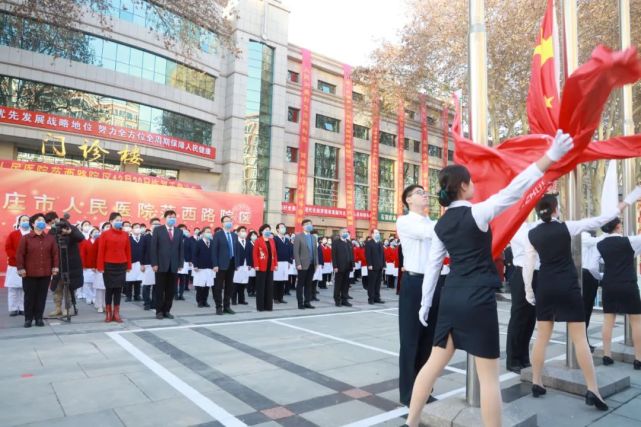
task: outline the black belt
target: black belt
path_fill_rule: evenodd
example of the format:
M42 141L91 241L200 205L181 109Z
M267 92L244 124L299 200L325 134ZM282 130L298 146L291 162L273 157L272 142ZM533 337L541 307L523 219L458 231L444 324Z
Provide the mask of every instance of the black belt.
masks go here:
M414 273L416 272L411 272L407 271L409 272L404 272L410 276L415 277L423 277L424 275L425 274Z

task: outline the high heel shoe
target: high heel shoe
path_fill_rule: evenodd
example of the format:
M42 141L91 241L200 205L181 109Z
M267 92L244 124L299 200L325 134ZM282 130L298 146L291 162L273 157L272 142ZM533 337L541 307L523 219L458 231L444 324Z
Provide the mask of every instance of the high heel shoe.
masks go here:
M611 357L607 356L603 356L602 361L603 361L603 365L608 366L613 364L614 362L614 361Z
M609 408L607 404L603 401L598 398L594 393L588 390L585 397L585 401L586 405L590 406L594 406L599 410L603 411L607 411Z
M635 359L633 363L634 370L641 370L641 361Z
M538 397L546 394L547 390L544 388L536 384L533 384L532 387L532 393L533 397L538 398Z

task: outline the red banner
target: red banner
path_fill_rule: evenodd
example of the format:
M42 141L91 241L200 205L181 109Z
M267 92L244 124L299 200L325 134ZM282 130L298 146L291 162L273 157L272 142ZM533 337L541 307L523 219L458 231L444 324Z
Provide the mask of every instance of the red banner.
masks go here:
M355 221L355 188L354 165L353 117L353 102L352 95L353 91L352 70L351 66L344 64L343 67L344 76L343 86L344 108L344 127L345 173L346 207L346 227L352 236L356 236Z
M216 154L215 148L194 142L134 129L110 125L76 118L18 109L4 106L0 106L0 123L5 123L51 130L58 132L65 132L110 140L123 141L129 143L143 145L207 158L214 159Z
M31 171L0 169L0 192L4 195L2 208L0 212L0 242L4 243L8 234L12 231L17 215L24 213L30 214L55 210L60 215L67 211L70 215L72 224L86 219L97 225L107 220L109 214L113 211L120 212L124 219L134 222L142 222L148 224L152 217L161 217L165 210L172 209L177 212L178 222L187 224L191 228L198 226L219 226L221 215L231 215L235 225L245 225L256 229L261 225L263 216L263 197L236 194L208 192L194 189L155 186L128 182L124 188L122 183L92 178L79 179L73 176L56 175ZM0 272L6 271L6 256L3 243L0 247Z
M162 177L155 177L134 173L65 165L50 164L34 162L26 162L10 160L0 160L0 168L48 173L61 175L102 179L155 185L159 185L183 188L202 189L201 185L172 180Z
M444 104L442 114L443 137L442 152L442 168L444 168L448 165L449 155L449 115L448 106Z
M304 213L307 215L336 218L347 218L347 210L342 208L335 208L331 207L307 205L304 209ZM294 203L282 202L282 214L295 214L297 207ZM362 210L354 210L354 219L366 220L370 220L370 212Z
M300 120L299 147L296 201L295 226L296 233L302 230L301 222L304 218L304 209L306 201L307 179L309 148L309 140L312 90L312 64L311 51L302 48L301 83L301 97Z
M421 135L421 184L426 191L430 192L429 177L429 151L428 128L426 99L425 95L420 95L419 99L420 105Z
M372 133L371 147L370 196L370 228L373 229L378 228L379 179L379 148L380 126L380 106L378 96L378 91L375 84L372 88Z
M403 215L404 206L402 200L402 193L404 189L404 144L405 116L404 101L400 98L397 113L397 158L396 181L396 212L398 216Z

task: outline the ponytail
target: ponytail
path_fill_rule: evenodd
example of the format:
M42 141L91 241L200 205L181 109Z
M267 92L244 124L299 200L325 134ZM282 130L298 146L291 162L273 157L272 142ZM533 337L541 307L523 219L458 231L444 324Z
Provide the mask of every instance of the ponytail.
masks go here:
M547 194L536 204L536 212L539 217L543 222L547 223L551 222L553 213L555 212L558 206L558 200L556 195L551 194Z
M453 202L457 200L459 191L463 183L469 184L471 179L469 171L463 165L450 165L442 169L439 174L440 191L438 193L438 199L440 206L447 207Z

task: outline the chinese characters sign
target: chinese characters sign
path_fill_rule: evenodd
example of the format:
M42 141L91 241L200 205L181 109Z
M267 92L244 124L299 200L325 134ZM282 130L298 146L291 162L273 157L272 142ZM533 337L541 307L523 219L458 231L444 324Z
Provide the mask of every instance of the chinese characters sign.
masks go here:
M51 114L11 108L4 106L0 106L0 123L25 126L102 138L149 146L212 159L215 159L215 148L194 142L134 129L116 126L70 117L65 117Z
M421 184L426 191L429 191L429 154L428 133L427 110L426 99L425 95L420 95L420 109L421 131Z
M354 173L354 152L353 129L353 83L351 75L352 69L348 64L343 64L344 79L343 90L345 123L344 130L345 164L345 179L346 201L346 226L352 236L356 236L355 223L355 189L354 184L355 180Z
M396 212L399 216L403 214L403 210L402 195L404 187L404 146L405 114L404 102L401 98L399 102L397 114L397 157L396 180Z
M307 189L306 185L307 179L310 123L311 107L312 85L312 63L311 52L306 49L302 49L301 82L301 98L300 121L299 150L297 181L295 223L295 228L297 232L302 230L301 223L304 216L304 211Z
M378 97L378 92L375 84L372 89L372 129L371 154L370 193L371 197L370 202L370 228L373 229L378 228L379 179L379 148L380 126L380 105Z
M304 214L326 217L337 218L346 218L346 209L340 208L307 205L304 210ZM295 214L297 209L296 204L284 202L282 204L282 213L287 214ZM359 210L355 210L354 215L355 219L363 220L367 220L371 217L369 211ZM395 221L396 217L392 220Z

